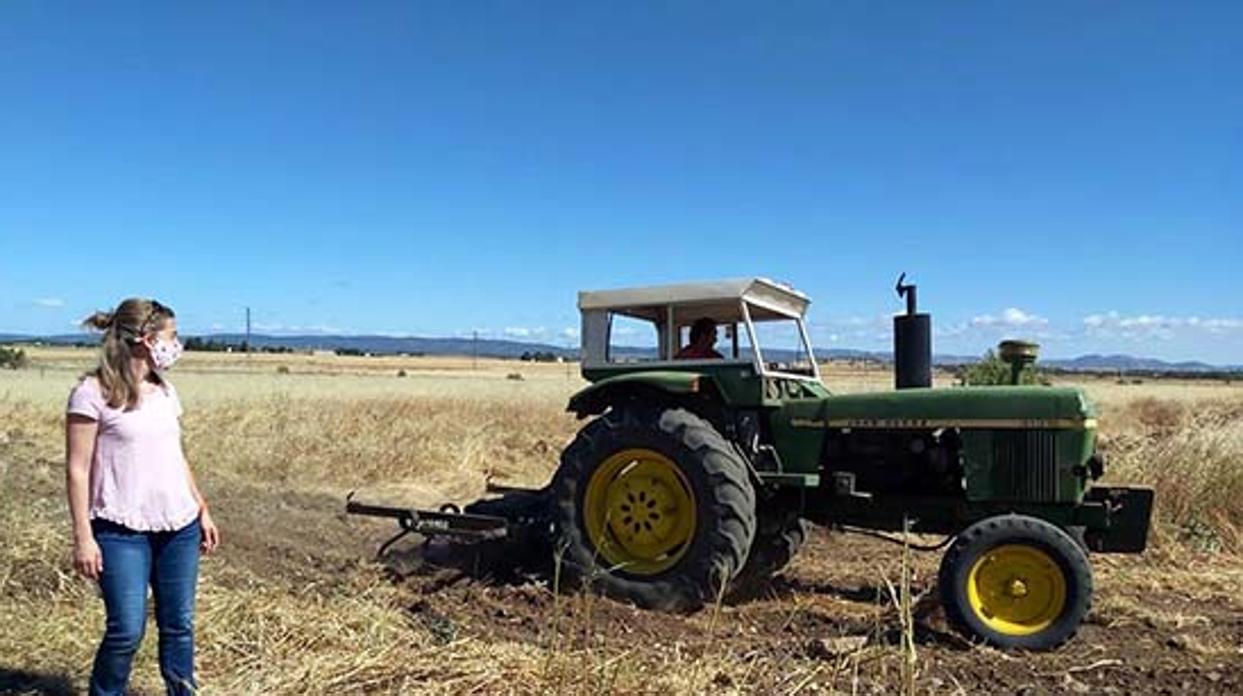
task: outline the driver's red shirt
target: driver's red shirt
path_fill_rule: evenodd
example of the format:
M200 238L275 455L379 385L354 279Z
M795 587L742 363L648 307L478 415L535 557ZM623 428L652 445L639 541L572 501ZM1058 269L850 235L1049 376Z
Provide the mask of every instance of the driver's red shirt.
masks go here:
M702 349L693 344L683 347L675 356L675 359L723 359L722 355L712 348Z

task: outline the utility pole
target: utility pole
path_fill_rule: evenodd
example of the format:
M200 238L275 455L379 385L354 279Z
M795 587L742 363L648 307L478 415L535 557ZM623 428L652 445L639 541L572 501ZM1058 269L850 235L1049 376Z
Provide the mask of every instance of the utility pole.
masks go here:
M244 350L249 360L251 339L251 310L249 306L245 306L245 335Z

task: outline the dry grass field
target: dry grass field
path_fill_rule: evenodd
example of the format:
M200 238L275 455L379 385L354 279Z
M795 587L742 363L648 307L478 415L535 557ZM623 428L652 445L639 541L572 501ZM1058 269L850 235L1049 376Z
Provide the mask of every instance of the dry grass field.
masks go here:
M758 600L722 604L691 616L656 615L586 594L557 594L544 582L478 579L445 569L395 580L372 557L389 526L343 515L344 496L354 488L371 500L423 505L470 500L482 493L486 476L511 484L542 485L579 424L563 410L567 396L583 385L572 366L462 359L189 354L172 374L185 404L186 450L223 530L223 547L203 563L199 595L198 668L204 694L473 693L889 693L897 690L905 654L899 647L900 619L886 585L899 577L900 547L818 529L802 554ZM1110 480L1156 485L1159 517L1150 550L1142 556L1093 556L1098 591L1092 612L1077 638L1051 654L1008 654L967 644L949 632L932 596L937 554L914 556L915 688L920 693L1174 692L1239 693L1243 686L1243 384L1165 381L1120 385L1104 379L1079 382L1098 401ZM69 527L63 488L63 408L68 389L94 358L88 350L38 349L30 369L0 372L0 692L77 693L82 690L102 624L102 607L90 584L73 576L69 561ZM826 371L829 387L842 392L888 388L890 374L834 365ZM136 663L133 686L140 693L159 693L153 625Z

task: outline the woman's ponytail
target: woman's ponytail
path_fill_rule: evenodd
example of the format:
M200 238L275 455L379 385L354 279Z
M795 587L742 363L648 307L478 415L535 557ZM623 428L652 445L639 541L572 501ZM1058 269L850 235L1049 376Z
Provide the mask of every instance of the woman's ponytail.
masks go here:
M107 330L112 327L114 316L113 312L96 311L81 322L81 326L86 329L94 329L102 332Z

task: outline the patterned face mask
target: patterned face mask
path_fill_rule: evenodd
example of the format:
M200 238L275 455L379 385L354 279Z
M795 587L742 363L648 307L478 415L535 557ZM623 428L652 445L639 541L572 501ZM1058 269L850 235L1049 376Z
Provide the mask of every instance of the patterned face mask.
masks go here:
M150 346L150 353L153 365L158 370L166 370L172 367L175 362L179 359L183 351L183 347L180 341L176 338L169 342L162 339L158 339Z

